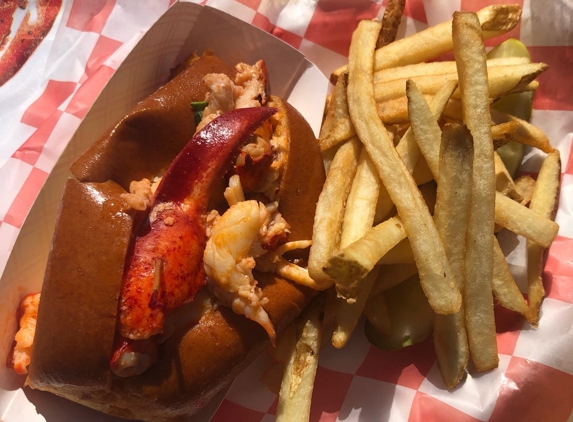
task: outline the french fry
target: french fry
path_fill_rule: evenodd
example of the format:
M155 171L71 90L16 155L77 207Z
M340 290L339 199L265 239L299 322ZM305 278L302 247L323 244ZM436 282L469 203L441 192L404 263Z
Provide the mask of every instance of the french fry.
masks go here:
M527 305L521 292L516 284L510 271L505 257L497 239L494 239L494 261L492 287L494 295L497 299L501 306L519 313L525 316L527 312Z
M474 141L473 175L470 211L466 244L465 268L464 303L466 315L466 326L472 358L477 371L487 371L497 367L498 361L495 323L493 309L492 283L493 271L493 237L495 213L495 179L488 84L488 74L481 27L477 15L473 13L455 12L452 25L453 42L463 106L463 120L470 131Z
M548 138L540 129L526 121L491 108L490 111L492 120L494 124L499 124L511 121L519 122L519 127L514 134L513 140L523 144L538 148L544 152L549 153L553 151ZM448 102L443 114L446 117L458 121L462 121L462 107L460 101L453 99Z
M347 74L343 74L338 80L336 84L327 110L327 114L320 133L319 140L321 151L325 151L356 135L355 131L349 116L346 96L347 86Z
M555 150L546 157L541 167L530 204L530 209L545 218L551 221L555 216L559 193L559 186L561 174L561 164L559 151ZM545 295L542 279L543 261L543 257L545 249L549 245L543 246L528 239L527 244L528 270L527 268L528 284L528 294L529 306L527 315L527 319L533 326L537 326L539 321L541 304Z
M509 230L547 247L551 244L557 233L558 227L556 223L537 215L530 210L500 193L495 196L494 218L496 223ZM415 88L415 84L411 84L409 90L412 126L421 150L434 177L438 177L439 165L436 155L439 150L439 141L440 131L430 113L429 108L423 97ZM522 200L514 186L511 193L517 200ZM502 161L497 166L504 167ZM507 175L509 181L512 177Z
M366 275L366 277L361 282L361 286L355 300L350 302L342 300L336 316L335 324L332 336L332 345L339 349L345 346L350 338L362 314L379 271L378 266Z
M546 153L550 153L554 150L550 143L550 142L546 135L537 127L521 119L498 111L494 109L491 109L491 116L494 123L498 124L512 121L519 122L519 129L515 132L513 140L520 143L538 148L539 149Z
M412 173L419 159L419 147L414 136L413 126L411 126L397 145L396 150L404 162L409 172ZM430 116L433 120L435 127L439 133L438 138L441 136L441 132L437 124L437 120L439 120L444 109L449 99L457 86L457 81L447 81L438 89L429 106Z
M418 32L412 35L382 47L376 51L374 63L375 70L379 70L423 62L437 57L453 49L452 34L452 21L450 20ZM483 31L482 33L485 40L506 33L515 27L521 18L521 8L517 5L493 5L480 10L477 14ZM331 76L331 81L336 80L340 74L347 70L347 65L335 70Z
M414 172L420 159L420 150L414 138L414 133L410 127L400 140L396 148L398 154L404 163L409 172L413 174L414 179L418 185L425 183L429 180L423 177L421 173ZM430 105L431 113L435 121L439 120L446 105L457 85L457 81L451 81L444 84L433 97ZM393 206L392 202L385 187L382 186L376 211L376 221L379 221L389 213Z
M469 219L472 185L473 141L466 127L459 125L445 125L443 133L439 157L439 170L437 197L434 215L434 220L445 249L453 274L456 286L460 291L464 291L464 261L466 246L466 235ZM442 379L448 388L453 389L463 378L469 355L468 341L465 326L464 308L462 304L460 311L452 315L436 315L434 322L434 345ZM419 101L425 103L424 99L418 91Z
M346 204L341 236L340 247L344 248L360 238L371 228L373 223L376 205L381 185L380 179L366 150L363 147L358 162L356 172Z
M532 82L549 67L544 63L527 63L527 64L507 66L493 66L488 69L488 94L489 98L497 98L511 93L535 90L539 84ZM434 95L441 86L448 81L453 80L457 80L457 74L454 72L445 74L416 76L408 79L412 79L418 86L421 92L426 95ZM407 79L397 79L386 82L380 82L375 84L375 98L377 102L384 101L401 97L405 94L405 83ZM451 96L454 98L460 98L460 94L458 90Z
M369 230L358 240L333 255L328 261L324 270L330 277L336 280L347 281L353 281L352 285L346 287L347 291L352 291L355 287L355 281L365 277L374 267L379 260L402 240L406 238L406 232L404 226L400 217L392 217Z
M455 61L442 61L438 62L421 63L398 67L394 67L378 71L374 73L374 83L385 82L402 79L408 79L419 76L438 75L452 73L456 73L456 65ZM509 66L530 63L530 59L526 57L504 57L500 58L488 59L486 63L488 67L499 66Z
M356 173L346 205L342 228L340 247L343 250L363 236L372 228L375 208L381 183L378 175L365 149L363 147L359 160ZM337 291L339 296L351 301L355 301L358 291L359 280L367 274L363 273L356 278L351 278L346 276L334 279L338 281L336 284ZM327 263L326 270L328 275L329 266Z
M536 181L530 176L526 175L518 178L515 182L516 188L522 197L522 201L520 203L525 206L527 206L531 200L535 187Z
M330 257L339 246L341 225L344 213L344 207L356 169L361 146L357 137L343 143L338 150L330 166L316 209L314 223L312 243L309 254L308 271L310 276L323 290L329 287L334 283L323 271L324 266Z
M334 279L344 281L359 279L371 271L377 263L384 258L386 254L394 249L405 240L405 231L400 219L397 215L370 229L358 240L339 251L330 258L324 271ZM419 187L428 209L432 214L434 208L436 197L435 183L428 183ZM402 250L396 250L395 255L403 254L402 259L407 259L407 262L413 262L413 256L409 242L401 246ZM349 288L353 288L352 283Z
M379 177L365 149L363 147L359 160L357 169L346 204L345 213L343 221L340 247L344 248L361 237L368 230L372 227L376 205L381 184ZM338 295L344 299L340 305L336 318L332 338L332 344L337 348L342 348L348 341L359 319L375 279L378 271L374 270L363 279L353 280L340 280L335 284ZM351 289L346 288L350 285Z
M386 46L376 51L375 60L375 70L422 62L436 57L446 52L451 51L453 47L452 36L452 22L448 21L434 26ZM477 14L482 27L484 39L488 39L504 33L514 28L521 16L521 8L516 5L494 5L480 10Z
M320 300L316 300L297 322L297 341L292 349L290 358L285 370L280 390L276 418L277 422L304 421L309 421L312 394L317 367L321 342L321 331L323 308L324 303Z
M376 48L380 48L395 41L397 33L405 7L406 0L389 0L386 6L382 20L382 26L376 44Z
M525 238L538 244L545 248L549 247L557 235L559 227L554 221L536 212L532 208L528 208L498 192L497 191L495 201L495 222L507 229L517 234L524 236Z
M504 164L500 156L494 151L494 163L496 186L496 190L506 196L518 202L521 202L523 198L517 189L516 185Z
M520 126L518 122L514 121L509 121L492 126L491 130L492 134L492 138L494 147L494 150L496 150L511 140L512 140L515 134Z
M380 27L379 23L371 21L361 21L353 34L349 55L349 67L348 99L350 115L358 135L365 146L403 222L411 244L419 271L422 286L434 311L443 314L450 314L458 311L461 305L461 297L450 278L450 270L443 246L438 238L436 229L426 205L413 179L398 155L381 122L377 116L373 90L372 74L375 44Z

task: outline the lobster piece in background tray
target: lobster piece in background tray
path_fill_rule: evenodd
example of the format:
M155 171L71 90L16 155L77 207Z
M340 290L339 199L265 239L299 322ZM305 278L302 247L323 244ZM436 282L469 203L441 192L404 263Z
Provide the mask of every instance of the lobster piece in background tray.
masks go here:
M267 93L267 71L262 60L254 65L238 64L234 70L209 53L186 61L171 81L141 102L71 165L75 179L68 180L60 207L43 286L27 384L33 388L45 390L109 414L132 419L155 420L186 420L222 390L282 332L317 293L305 268L312 231L315 208L325 177L318 143L307 121L289 103ZM197 133L193 103L207 102Z

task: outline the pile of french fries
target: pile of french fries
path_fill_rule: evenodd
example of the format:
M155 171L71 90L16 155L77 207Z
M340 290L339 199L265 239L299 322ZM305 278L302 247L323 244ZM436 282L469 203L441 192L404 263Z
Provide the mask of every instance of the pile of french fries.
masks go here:
M523 315L534 327L538 325L544 292L541 277L544 253L557 235L558 226L554 221L559 190L561 159L541 130L519 118L496 111L491 104L508 94L532 91L539 87L535 78L548 68L544 63L531 63L528 58L514 57L487 60L484 40L508 32L518 24L522 10L516 5L494 5L474 13L456 12L451 20L394 42L397 26L404 9L404 0L389 0L383 21L362 20L352 36L348 65L334 72L330 80L336 85L327 102L326 113L319 139L328 176L318 203L308 265L309 275L324 293L308 314L286 333L274 356L286 365L280 393L277 421L308 420L313 381L322 339L330 339L336 348L344 347L363 313L369 329L390 337L398 321L393 321L392 303L387 302L389 292L403 282L403 293L420 287L431 314L429 321L440 371L446 388L453 389L463 380L470 355L477 371L488 371L498 366L494 305L494 298L503 306ZM536 181L527 175L514 181L496 150L511 140L547 152ZM505 228L527 239L528 281L528 301L522 295L511 274L495 233ZM454 50L455 62L426 62Z

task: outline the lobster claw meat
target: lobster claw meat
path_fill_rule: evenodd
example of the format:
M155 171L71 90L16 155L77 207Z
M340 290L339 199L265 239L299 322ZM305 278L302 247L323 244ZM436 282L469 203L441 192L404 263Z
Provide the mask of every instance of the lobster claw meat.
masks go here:
M224 114L212 121L196 134L177 156L165 173L155 193L149 213L135 233L135 238L127 258L119 310L119 334L127 339L140 340L162 332L166 316L174 309L192 300L198 291L205 283L203 255L207 237L203 221L209 199L215 185L230 167L241 146L263 122L278 111L272 107L238 109Z

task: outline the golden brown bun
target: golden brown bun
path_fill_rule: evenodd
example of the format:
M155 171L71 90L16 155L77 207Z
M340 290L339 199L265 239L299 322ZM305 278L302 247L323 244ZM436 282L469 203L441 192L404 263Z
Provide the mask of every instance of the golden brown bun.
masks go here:
M188 67L146 99L141 102L115 125L111 128L80 157L71 166L72 174L81 182L105 182L112 179L128 191L130 181L153 177L167 167L195 132L194 111L190 106L191 102L204 100L208 90L202 80L203 76L210 73L224 73L233 78L235 71L216 56L207 53L189 64Z
M89 305L101 300L99 294L93 291L83 294L82 285L90 280L108 276L104 265L97 267L86 265L92 273L69 284L65 274L75 270L67 267L74 262L68 259L61 267L46 275L45 286L52 286L58 283L61 294L44 301L47 287L43 289L38 325L38 332L57 323L60 327L51 330L56 339L59 332L67 332L67 343L62 342L60 349L70 349L70 360L79 363L68 367L65 360L52 356L46 349L47 345L59 340L48 340L42 335L37 336L34 346L28 382L32 387L48 391L109 414L126 418L165 421L185 420L204 406L217 393L229 385L236 375L252 362L268 345L268 336L261 326L223 307L206 312L200 321L180 325L173 335L160 347L160 361L140 376L120 378L111 374L108 363L112 353L110 339L116 331L107 323L100 323L100 314L92 312L95 308ZM325 176L318 144L309 125L295 109L280 99L272 98L274 105L280 107L281 124L278 129L284 131L289 139L289 153L279 189L280 211L291 226L290 240L311 239L313 216ZM269 301L265 309L278 332L291 322L309 302L316 292L270 274L254 273ZM80 247L96 256L117 244L123 245L129 236L124 234L91 240L86 234L80 245L76 242L54 244L49 260L52 268L61 254L72 254ZM66 217L65 203L77 201L88 201L84 208L90 208L98 199L97 195L68 198L66 189L54 239L65 238L82 231L86 224ZM83 340L83 329L93 334L93 339L106 338L97 351L84 350L81 357L73 350ZM83 310L85 321L92 321L92 327L80 329L74 322L75 316L67 305L69 298L77 302L73 311ZM108 310L115 316L121 283L115 272L111 282L118 290L109 294L108 302L115 302L116 308ZM99 165L97 160L107 160L109 156L100 155L83 160L92 168L111 168L107 164ZM87 372L78 364L86 357L100 363ZM101 189L101 185L91 184L88 190ZM94 383L88 372L97 373ZM115 176L117 181L129 180L121 176ZM44 306L51 309L50 313L42 311ZM88 185L72 181L70 185ZM115 210L103 204L102 209Z

